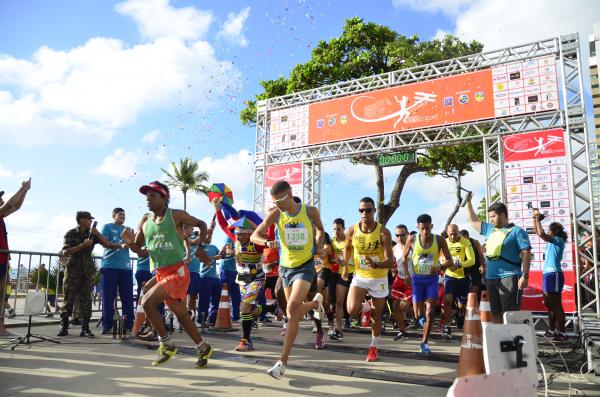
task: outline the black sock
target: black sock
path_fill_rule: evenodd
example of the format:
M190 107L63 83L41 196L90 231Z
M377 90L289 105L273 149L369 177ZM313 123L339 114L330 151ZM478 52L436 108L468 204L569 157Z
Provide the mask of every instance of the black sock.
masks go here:
M252 327L253 318L252 313L242 313L241 315L242 323L243 335L243 339L250 340L250 336Z

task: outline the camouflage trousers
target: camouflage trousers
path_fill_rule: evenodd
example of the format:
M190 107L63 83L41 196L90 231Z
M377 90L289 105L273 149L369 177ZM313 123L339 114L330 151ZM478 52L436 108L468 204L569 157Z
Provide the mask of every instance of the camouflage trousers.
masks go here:
M71 317L73 314L73 309L76 301L78 304L79 313L83 321L89 321L92 313L92 301L93 283L92 276L86 276L82 274L70 274L65 278L64 285L64 303L61 309L61 319Z

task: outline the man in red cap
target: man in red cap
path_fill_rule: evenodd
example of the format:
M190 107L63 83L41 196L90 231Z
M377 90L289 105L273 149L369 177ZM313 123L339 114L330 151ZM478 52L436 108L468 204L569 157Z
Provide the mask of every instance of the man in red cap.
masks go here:
M200 242L206 242L207 228L206 223L182 210L173 210L168 207L169 199L169 188L157 180L139 188L140 192L145 195L150 212L142 217L135 236L129 228L122 233L123 240L129 244L131 249L138 254L147 251L157 274L143 287L142 304L147 317L158 333L160 344L158 351L158 358L151 364L155 366L165 363L176 354L177 350L168 333L157 306L164 301L168 304L182 326L195 343L198 360L195 364L196 368L205 368L212 353L212 347L203 340L187 311L185 301L190 281L189 270L185 261L187 254L185 243L184 224L200 228ZM195 254L204 262L208 263L204 250L200 245Z
M0 191L0 251L9 251L7 236L6 227L3 219L18 210L22 205L26 195L31 186L31 177L28 181L23 181L21 187L8 201L4 202L2 198L4 191ZM0 312L0 321L3 325L4 306L5 299L4 298L6 281L5 279L7 272L10 255L6 252L0 252L0 306L2 306ZM5 329L2 325L1 329Z

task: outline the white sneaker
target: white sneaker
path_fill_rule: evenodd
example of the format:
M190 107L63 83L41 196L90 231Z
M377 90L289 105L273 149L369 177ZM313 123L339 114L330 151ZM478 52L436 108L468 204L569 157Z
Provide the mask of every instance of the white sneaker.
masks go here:
M282 377L286 369L286 367L281 360L278 360L273 367L268 370L267 373L268 374L274 378L278 380L280 380Z
M313 301L317 301L319 303L318 307L314 310L314 315L313 315L316 320L321 320L325 317L325 313L323 305L323 295L320 293L316 293L315 298L314 296Z

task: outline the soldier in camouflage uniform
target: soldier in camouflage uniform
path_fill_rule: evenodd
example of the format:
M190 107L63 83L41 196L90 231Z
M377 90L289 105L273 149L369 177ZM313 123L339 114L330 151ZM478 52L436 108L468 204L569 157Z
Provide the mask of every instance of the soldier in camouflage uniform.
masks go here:
M69 317L73 314L73 308L76 300L78 300L80 313L82 318L82 330L79 336L86 337L94 337L89 328L89 322L91 317L92 303L93 277L96 271L95 263L92 257L92 252L95 244L99 243L107 248L114 249L128 248L126 244L113 244L103 237L96 228L92 228L92 215L86 211L78 211L76 215L77 227L70 230L65 234L62 254L67 257L64 281L64 304L61 310L61 329L56 336L68 336Z

